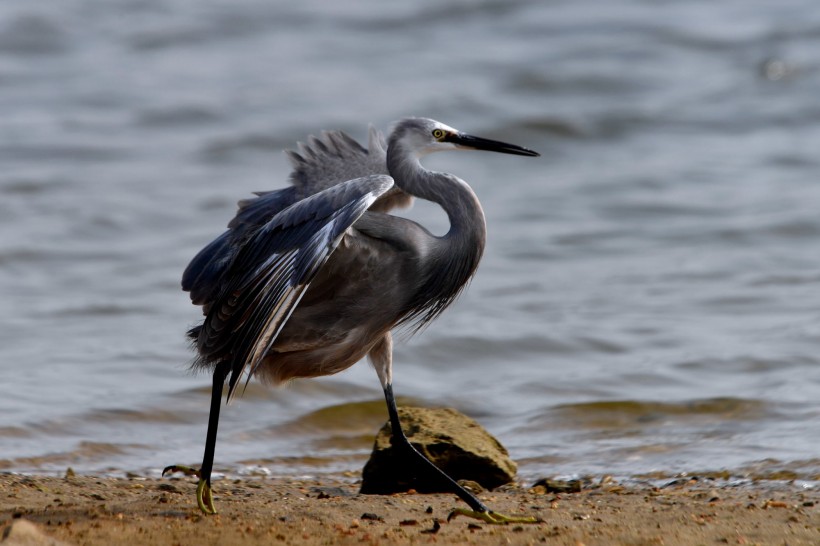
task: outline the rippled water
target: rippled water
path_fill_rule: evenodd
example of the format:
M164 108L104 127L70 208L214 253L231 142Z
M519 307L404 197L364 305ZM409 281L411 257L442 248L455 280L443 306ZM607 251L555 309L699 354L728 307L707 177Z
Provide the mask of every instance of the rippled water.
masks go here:
M168 463L198 463L204 441L210 380L185 372L190 356L183 333L200 315L178 286L186 262L227 223L239 198L284 185L288 169L281 150L324 128L341 128L362 139L370 122L382 127L405 115L429 115L466 131L528 146L543 152L540 160L478 153L439 155L426 163L470 180L485 206L490 234L485 259L471 288L434 326L395 350L395 388L404 403L454 406L478 419L507 445L525 478L544 474L665 472L788 468L807 480L820 474L820 213L820 101L820 7L814 2L787 1L765 8L737 0L719 3L616 1L601 7L566 1L279 2L210 0L6 1L0 5L0 323L0 468L13 471L156 472ZM364 363L338 376L271 391L255 384L222 417L216 469L240 473L259 464L275 473L318 473L360 469L385 414L375 373ZM410 214L442 233L446 219L435 207L421 204Z

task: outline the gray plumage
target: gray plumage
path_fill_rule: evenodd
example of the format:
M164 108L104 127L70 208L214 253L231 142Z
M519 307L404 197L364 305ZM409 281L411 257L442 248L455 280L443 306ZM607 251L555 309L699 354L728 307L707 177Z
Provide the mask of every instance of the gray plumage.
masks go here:
M422 328L451 304L474 274L484 249L486 234L483 211L470 186L453 175L428 171L421 166L418 159L428 152L467 147L533 156L527 149L471 137L438 122L421 118L408 118L397 123L387 142L371 127L367 149L342 132L325 132L287 154L293 166L289 187L242 201L229 229L195 256L183 275L182 286L205 312L205 322L189 331L199 353L195 366L209 369L221 362L230 361L229 399L235 394L237 382L243 371L275 383L299 377L312 377L340 372L370 353L384 386L390 381L392 356L382 348L393 344L389 332L399 325ZM446 235L438 238L414 221L386 214L394 207L409 204L413 196L436 202L447 212L451 226Z
M473 275L485 248L486 231L483 210L471 187L454 175L424 170L419 161L424 154L461 148L485 150L528 156L539 155L526 148L471 136L428 118L408 118L397 123L388 140L371 128L367 149L342 132L326 132L287 153L293 167L289 187L244 200L225 231L196 255L183 274L182 286L206 315L202 324L188 331L199 354L193 366L213 370L211 408L202 467L198 470L176 465L166 467L163 473L180 471L199 476L197 499L201 511L215 513L211 483L222 391L226 377L229 383L228 401L236 394L238 381L243 373L276 383L295 378L328 375L344 370L368 355L382 383L395 442L424 471L430 472L472 507L467 513L493 523L537 521L533 518L512 518L495 513L412 447L401 429L392 388L392 329L405 324L418 330L428 324L453 302ZM439 238L415 222L388 214L394 207L410 205L413 196L438 203L448 215L451 229Z
M368 148L364 148L356 141L345 133L340 131L326 131L322 133L321 138L309 137L307 143L298 143L297 151L287 150L286 154L294 169L289 178L290 182L297 190L298 196L303 197L324 190L342 181L373 174L388 174L386 161L387 143L382 133L370 126L368 138ZM370 211L386 212L397 207L406 207L412 205L412 197L401 190L398 186L394 186L371 206Z

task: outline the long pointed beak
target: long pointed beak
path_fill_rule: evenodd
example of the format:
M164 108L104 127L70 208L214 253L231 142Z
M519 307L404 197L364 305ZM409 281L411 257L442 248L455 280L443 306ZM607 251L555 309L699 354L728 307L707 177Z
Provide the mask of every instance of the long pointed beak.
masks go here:
M516 145L474 136L463 133L456 133L445 140L460 147L472 149L490 151L515 155L534 157L539 157L540 154L532 150Z

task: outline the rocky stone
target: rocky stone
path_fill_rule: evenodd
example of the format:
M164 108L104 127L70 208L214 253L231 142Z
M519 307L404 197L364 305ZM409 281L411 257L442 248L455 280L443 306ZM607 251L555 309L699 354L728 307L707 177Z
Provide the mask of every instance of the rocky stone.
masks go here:
M72 546L67 543L58 540L48 536L40 530L38 526L31 522L23 519L16 519L8 526L3 531L0 541L0 545L7 546Z
M404 432L413 446L455 480L471 480L490 490L513 481L517 468L502 445L475 421L453 409L433 409L413 407L399 408L399 416ZM418 468L396 453L391 444L391 427L389 421L381 429L376 438L372 454L363 471L361 494L389 494L413 489L421 493L444 492L449 491L435 477L425 472L418 472Z

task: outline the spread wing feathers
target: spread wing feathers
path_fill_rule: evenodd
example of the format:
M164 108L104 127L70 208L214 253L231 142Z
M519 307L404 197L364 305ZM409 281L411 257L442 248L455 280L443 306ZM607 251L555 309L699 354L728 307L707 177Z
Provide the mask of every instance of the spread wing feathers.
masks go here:
M238 251L252 234L286 208L300 200L346 181L370 175L387 174L386 157L387 144L383 134L371 126L369 130L368 148L364 148L355 140L342 131L323 132L320 138L311 136L306 143L300 143L297 151L286 151L294 170L290 176L291 186L283 189L256 193L256 197L239 201L237 214L228 225L228 230L200 251L190 263L183 274L182 289L188 291L194 304L203 306L203 311L207 315L213 302L224 283L226 274ZM413 197L394 186L383 194L371 205L370 210L387 213L390 209L411 206Z
M369 128L368 148L364 148L354 139L342 131L324 131L320 137L310 136L306 143L298 143L296 151L285 151L293 167L290 177L291 183L303 197L316 193L343 181L374 174L388 174L386 162L387 144L383 134L372 126ZM370 208L375 211L385 212L397 207L406 207L412 205L412 197L395 186Z
M207 315L211 304L217 296L224 283L225 275L239 250L251 235L280 212L296 202L296 190L292 186L279 190L261 193L257 198L240 202L240 207L236 215L229 224L227 230L200 251L190 262L182 276L182 289L189 292L193 304L203 305L203 312Z
M347 229L382 195L393 186L392 178L384 175L371 175L335 185L285 208L247 238L223 275L225 281L211 305L197 338L200 365L227 360L233 363L228 398L232 399L239 378L246 369L251 376L268 352L310 283L338 245Z
M201 250L191 261L184 271L182 278L182 289L190 293L192 303L207 307L209 303L215 296L219 288L222 274L229 265L233 255L230 245L230 232L226 231ZM207 314L207 308L204 312Z

